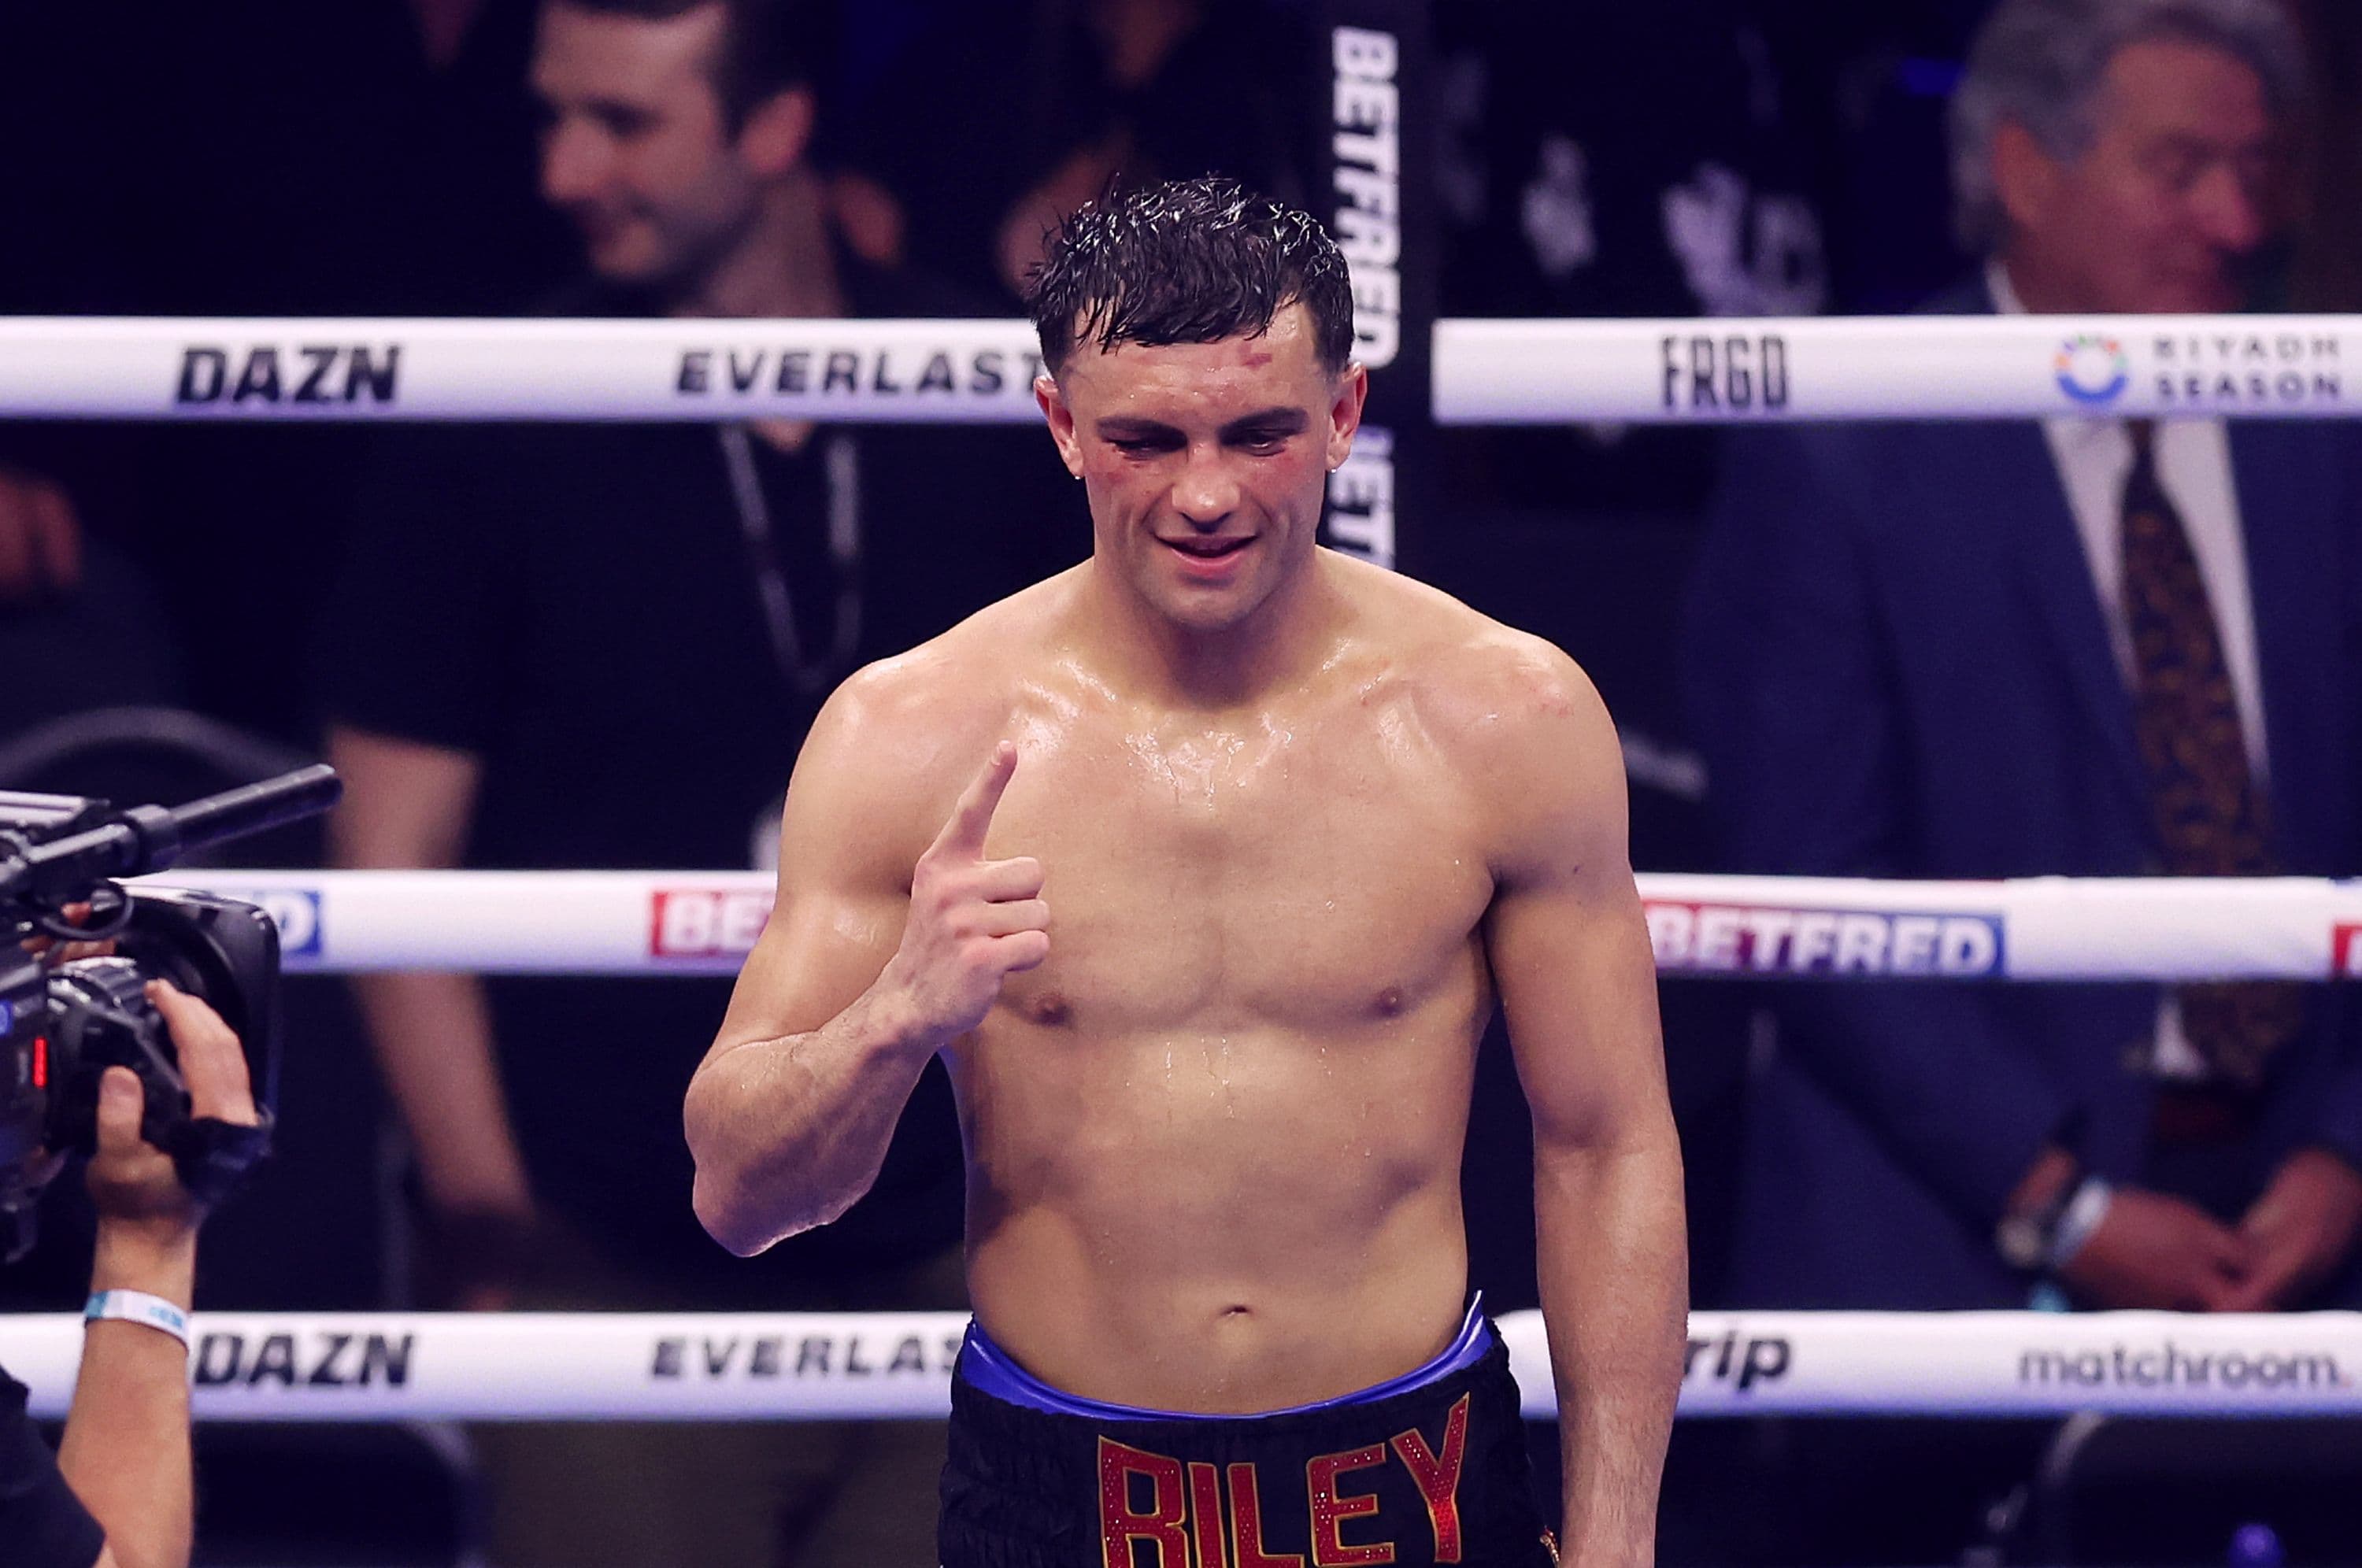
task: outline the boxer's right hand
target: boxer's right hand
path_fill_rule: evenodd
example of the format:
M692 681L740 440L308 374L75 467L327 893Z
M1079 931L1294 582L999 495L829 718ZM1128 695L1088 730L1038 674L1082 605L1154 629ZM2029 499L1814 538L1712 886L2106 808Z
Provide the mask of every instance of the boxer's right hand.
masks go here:
M983 852L992 818L1018 764L1017 747L1003 740L965 793L951 817L914 869L910 912L898 951L881 978L905 999L927 1036L940 1043L977 1028L998 999L1006 976L1038 966L1049 954L1049 906L1040 898L1045 876L1039 861L1027 856L995 862Z

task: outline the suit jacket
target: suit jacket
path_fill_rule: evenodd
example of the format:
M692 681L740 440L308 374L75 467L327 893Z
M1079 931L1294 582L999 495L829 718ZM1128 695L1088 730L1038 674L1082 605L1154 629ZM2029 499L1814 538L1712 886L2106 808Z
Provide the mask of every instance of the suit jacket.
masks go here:
M2017 422L1831 425L1749 431L1736 440L1683 614L1683 686L1734 869L1760 873L1944 878L2153 874L2161 863L2125 686L2062 485L2039 425ZM2147 1072L2160 993L2153 985L1850 981L1778 987L1780 1044L1752 1087L1735 1286L1749 1305L1935 1309L2024 1304L2028 1282L1999 1263L1991 1237L2005 1197L2047 1144L2062 1140L2112 1180L2137 1180L2155 1086ZM2344 425L2234 421L2230 448L2256 612L2275 851L2289 874L2354 875L2362 848L2362 451ZM2342 988L2312 987L2304 1034L2274 1059L2263 1130L2249 1146L2257 1186L2292 1147L2318 1143L2362 1165L2362 1050Z

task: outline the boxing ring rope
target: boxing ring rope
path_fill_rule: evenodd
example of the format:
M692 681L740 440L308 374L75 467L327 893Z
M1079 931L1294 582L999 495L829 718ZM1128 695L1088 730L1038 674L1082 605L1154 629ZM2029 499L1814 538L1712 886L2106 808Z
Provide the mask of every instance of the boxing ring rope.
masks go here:
M965 1314L197 1314L192 1371L195 1416L220 1421L645 1420L922 1419L944 1415ZM1984 1417L2063 1414L2362 1416L2362 1313L2204 1317L2166 1313L1693 1313L1680 1408L1684 1417L1905 1414ZM61 1418L69 1401L83 1330L76 1316L0 1317L0 1358L30 1389L34 1415ZM1498 1320L1529 1419L1556 1414L1541 1315L1523 1310Z
M756 417L921 423L1029 423L1038 348L1027 324L1003 321L538 321L73 317L0 319L0 418L712 421ZM2342 369L2362 363L2362 317L2054 317L1440 321L1433 331L1433 415L1438 424L1666 423L2111 415L2352 416L2362 408ZM205 1314L192 1363L196 1414L215 1420L918 1419L944 1412L963 1315ZM2362 976L2362 885L2312 880L2036 879L1953 883L1646 875L1639 878L1661 971L1671 975L2129 980L2256 977L2313 980ZM1692 1314L1683 1414L2362 1414L2362 1314L1704 1313ZM204 872L162 878L253 900L272 912L292 969L327 973L433 967L508 975L734 973L770 911L771 879L756 874L679 872ZM35 1414L63 1414L82 1340L78 1318L0 1316L0 1360L30 1385ZM1540 1314L1502 1319L1529 1418L1555 1411Z
M2362 977L2362 883L2307 878L2036 878L1983 882L1933 882L1643 874L1638 879L1661 973L1765 978L1905 977L2003 980L2179 980L2233 977L2319 980ZM773 879L754 872L245 871L182 869L150 880L205 889L261 905L278 923L288 969L326 973L439 968L510 975L734 975L771 911Z
M1031 326L1017 321L538 320L308 318L21 317L0 319L0 417L696 421L758 417L916 423L1024 423L1039 417L1030 390L1039 354ZM2362 316L2037 316L1440 321L1433 334L1432 415L1444 425L2035 417L2071 414L2334 416L2362 414Z

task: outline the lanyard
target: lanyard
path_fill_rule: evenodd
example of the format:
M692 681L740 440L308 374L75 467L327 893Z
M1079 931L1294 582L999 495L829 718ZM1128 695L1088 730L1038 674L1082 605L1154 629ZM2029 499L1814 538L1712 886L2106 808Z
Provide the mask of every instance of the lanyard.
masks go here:
M827 547L837 588L830 650L818 660L807 659L768 502L761 486L746 427L736 423L715 425L773 650L781 674L798 693L818 694L852 669L860 637L862 612L859 577L862 540L858 468L853 440L840 432L822 438L821 456L827 493Z

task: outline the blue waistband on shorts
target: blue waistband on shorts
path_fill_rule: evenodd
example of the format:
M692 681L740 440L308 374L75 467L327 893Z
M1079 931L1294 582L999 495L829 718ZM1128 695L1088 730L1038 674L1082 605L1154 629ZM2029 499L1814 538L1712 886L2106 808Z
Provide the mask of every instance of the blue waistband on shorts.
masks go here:
M1473 1298L1454 1341L1435 1358L1418 1368L1358 1391L1315 1403L1246 1415L1159 1410L1099 1401L1067 1394L1033 1376L989 1339L979 1324L971 1322L966 1336L959 1374L974 1389L1003 1402L1045 1413L1113 1421L1238 1420L1324 1411L1367 1404L1413 1391L1472 1367L1492 1350L1496 1337L1482 1311L1480 1293Z

